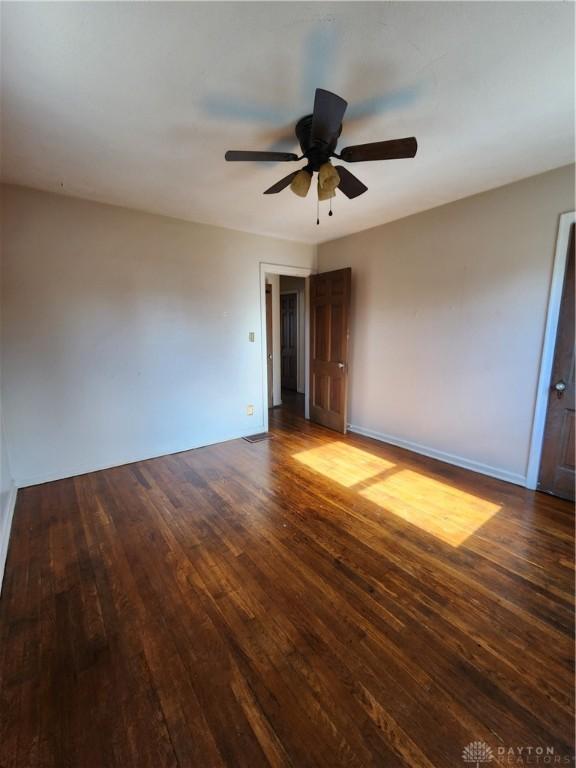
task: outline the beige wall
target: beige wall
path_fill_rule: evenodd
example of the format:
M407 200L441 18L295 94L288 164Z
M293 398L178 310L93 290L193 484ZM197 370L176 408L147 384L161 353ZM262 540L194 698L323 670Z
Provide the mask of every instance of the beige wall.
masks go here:
M259 262L314 267L315 248L10 186L3 189L3 356L2 408L12 474L19 484L45 480L201 445L263 428L260 320ZM350 419L355 429L522 483L525 472L558 216L573 207L574 168L570 166L320 246L318 257L322 271L349 265L353 268L352 366ZM12 487L4 449L1 492L6 499ZM256 416L246 416L246 404L255 404ZM248 342L248 332L256 331L256 344Z
M258 236L10 186L3 189L3 396L5 426L12 473L19 484L61 477L142 458L169 453L263 430L262 365L259 262L304 266L314 265L315 247ZM246 416L246 405L255 405L255 416ZM256 343L249 342L250 331L256 332Z
M559 214L574 209L574 166L569 166L319 246L319 271L352 266L353 288L350 418L353 427L394 442L521 483L525 474Z

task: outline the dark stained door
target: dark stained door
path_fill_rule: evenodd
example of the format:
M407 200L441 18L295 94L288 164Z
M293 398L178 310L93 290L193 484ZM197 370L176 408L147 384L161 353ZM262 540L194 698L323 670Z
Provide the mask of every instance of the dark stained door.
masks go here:
M569 248L561 304L552 373L538 485L538 489L563 498L574 500L575 496L575 343L574 315L575 307L575 258L574 225L572 225L569 241Z
M280 295L281 360L281 385L283 389L297 390L297 293L288 293Z
M272 336L272 292L271 285L266 285L266 341L267 363L268 402L268 406L270 409L273 405L273 356L272 351L273 347Z
M310 420L345 434L347 427L348 349L351 284L351 268L347 268L336 271L314 275L310 278Z

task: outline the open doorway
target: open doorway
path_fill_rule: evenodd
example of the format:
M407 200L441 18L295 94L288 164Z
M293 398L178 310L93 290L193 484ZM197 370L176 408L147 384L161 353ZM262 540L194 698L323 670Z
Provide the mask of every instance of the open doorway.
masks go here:
M274 274L266 274L266 349L268 396L268 408L281 408L292 415L305 417L306 368L306 279L302 276Z
M261 264L263 363L263 400L265 419L265 428L268 429L268 416L278 409L308 419L309 341L309 316L308 305L310 268L305 268L277 265Z
M560 216L541 362L526 480L526 487L574 500L575 475L574 458L574 397L574 355L574 240L576 221L576 212L568 212Z
M541 491L573 501L575 497L575 469L574 446L575 422L575 333L574 325L575 285L575 225L573 221L570 227L554 347L548 390L548 398L542 443L540 464L537 487Z
M338 432L345 433L347 429L347 397L349 374L349 325L351 298L351 271L349 267L312 275L312 268L292 267L261 263L260 268L261 294L262 383L262 400L265 431L269 425L269 410L300 399L303 391L304 417ZM296 299L295 321L292 328L292 342L288 341L284 344L285 358L284 401L282 386L281 295L295 293L304 301ZM289 327L294 302L285 300L286 323ZM302 285L281 278L304 278Z

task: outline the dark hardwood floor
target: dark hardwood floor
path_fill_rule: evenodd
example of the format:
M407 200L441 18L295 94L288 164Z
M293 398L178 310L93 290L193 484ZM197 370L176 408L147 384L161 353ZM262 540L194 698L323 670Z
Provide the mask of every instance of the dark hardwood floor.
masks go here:
M483 740L493 749L492 765L545 764L514 761L503 750L542 747L567 762L573 754L573 510L568 503L351 435L344 437L304 422L293 407L272 410L273 439L253 444L240 440L19 491L0 610L2 697L1 768L135 768L276 766L458 768L466 744Z

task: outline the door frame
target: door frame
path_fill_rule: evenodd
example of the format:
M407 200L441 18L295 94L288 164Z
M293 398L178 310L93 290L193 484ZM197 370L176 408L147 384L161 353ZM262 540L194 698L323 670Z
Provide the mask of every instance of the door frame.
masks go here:
M268 431L269 426L268 419L268 392L266 351L266 275L280 275L309 278L314 271L312 267L302 267L260 262L260 288L261 340L262 398L262 407L264 431ZM309 280L306 278L304 294L305 303L304 322L305 358L305 418L309 419Z
M273 320L272 316L273 304L273 294L272 285L267 283L265 287L265 304L266 326L266 332L264 341L266 348L266 379L268 388L267 399L268 408L273 407L273 372L274 362L272 353L273 345Z
M550 290L549 294L545 328L540 367L535 403L533 422L526 475L526 488L536 490L538 482L548 404L550 383L556 343L560 309L568 251L570 231L572 224L576 223L576 212L572 211L560 215L557 233L556 246Z

